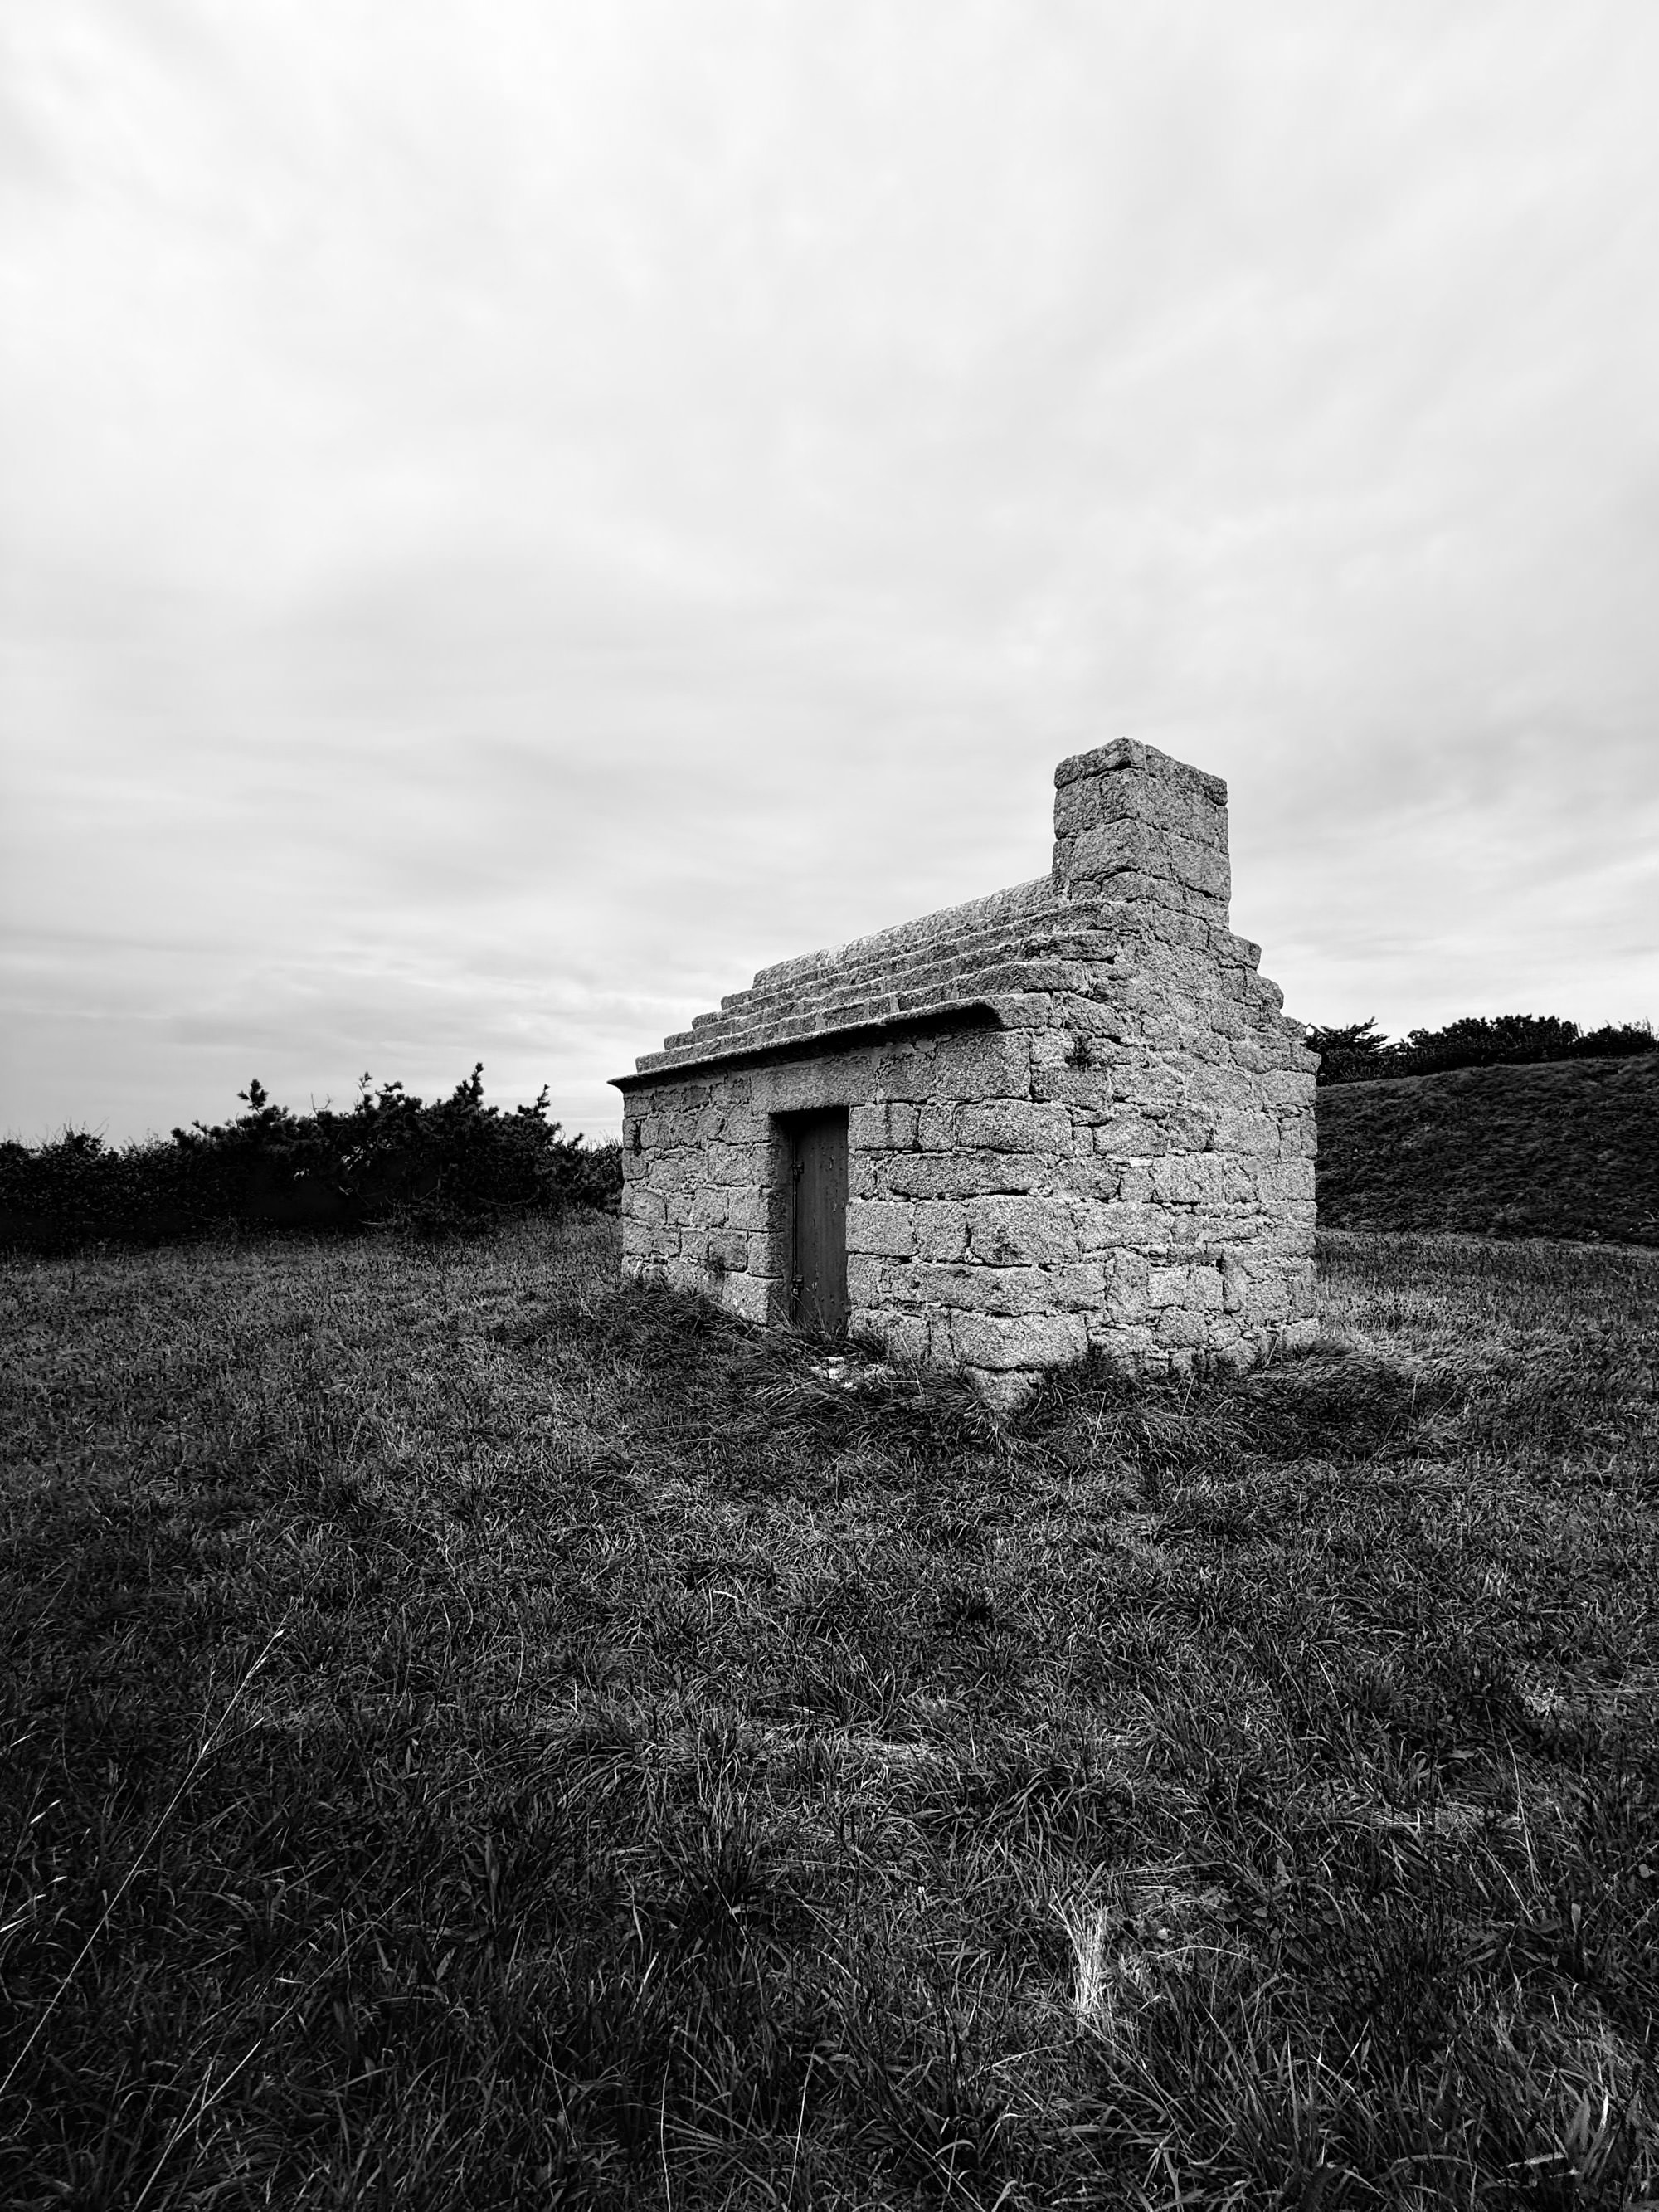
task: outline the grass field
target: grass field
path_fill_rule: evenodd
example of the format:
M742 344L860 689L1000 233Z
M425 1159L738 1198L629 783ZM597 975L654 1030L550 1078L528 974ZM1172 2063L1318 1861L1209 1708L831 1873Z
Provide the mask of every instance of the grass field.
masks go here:
M1321 1348L1259 1376L1140 1391L1095 1370L1063 1378L1006 1429L949 1383L835 1362L669 1297L614 1289L614 1224L592 1219L465 1244L267 1243L8 1265L1 1686L0 2202L87 2208L632 2206L1628 2206L1659 2197L1659 1353L1656 1252L1340 1234L1323 1240Z
M1540 1237L1659 1245L1659 1053L1639 1055L1462 1068L1424 1075L1322 1085L1317 1092L1319 1217L1328 1226L1398 1231Z

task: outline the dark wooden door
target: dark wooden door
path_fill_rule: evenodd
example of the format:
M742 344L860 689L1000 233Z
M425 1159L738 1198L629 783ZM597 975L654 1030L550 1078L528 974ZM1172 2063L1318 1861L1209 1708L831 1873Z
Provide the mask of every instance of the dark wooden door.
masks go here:
M848 1112L843 1109L799 1116L789 1126L793 1200L791 1319L799 1327L830 1335L845 1334L848 1320L846 1214L848 1188Z

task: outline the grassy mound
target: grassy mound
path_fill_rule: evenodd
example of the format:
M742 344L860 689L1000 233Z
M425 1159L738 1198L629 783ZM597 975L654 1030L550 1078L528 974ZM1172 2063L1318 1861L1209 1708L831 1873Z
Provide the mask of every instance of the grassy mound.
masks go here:
M1322 1087L1318 1093L1318 1215L1324 1226L1659 1243L1659 1054L1637 1057L1477 1068Z
M582 1216L435 1246L382 1237L9 1262L0 1276L15 1355L0 1382L11 1453L0 1495L0 1791L9 1856L0 1901L0 2202L115 2207L1143 2205L1625 2204L1659 2189L1651 2025L1659 2010L1656 1258L1629 1250L1327 1237L1319 1351L1255 1377L1139 1390L1095 1369L1061 1378L1006 1429L952 1385L758 1334L692 1302L617 1288L615 1224Z

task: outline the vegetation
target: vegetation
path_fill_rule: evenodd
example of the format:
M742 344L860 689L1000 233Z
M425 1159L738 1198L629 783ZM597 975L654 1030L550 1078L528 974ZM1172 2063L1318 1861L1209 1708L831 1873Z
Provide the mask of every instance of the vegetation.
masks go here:
M1478 1067L1386 1082L1340 1084L1317 1092L1319 1218L1327 1226L1659 1243L1659 1054L1534 1066Z
M1019 1420L998 1427L951 1384L751 1331L694 1302L615 1286L615 1223L576 1212L469 1239L270 1239L8 1263L0 1772L9 1860L0 1910L0 2201L82 2207L978 2206L1635 2206L1659 2196L1659 1656L1657 1256L1637 1251L1343 1235L1324 1237L1321 1347L1255 1376L1138 1389L1094 1368L1057 1379Z
M441 1230L517 1212L614 1203L621 1184L619 1146L586 1147L549 1119L548 1093L508 1114L484 1103L481 1062L449 1097L428 1103L392 1081L375 1089L366 1073L350 1112L316 1109L301 1116L273 1103L257 1078L239 1095L247 1110L234 1121L173 1129L171 1138L108 1149L94 1133L73 1130L40 1147L0 1143L0 1244L64 1253L98 1241L155 1243L187 1237L217 1225L352 1229L393 1218Z
M1378 1030L1375 1018L1344 1027L1312 1027L1307 1042L1323 1056L1316 1080L1322 1085L1424 1074L1464 1067L1646 1054L1659 1048L1650 1024L1646 1022L1603 1025L1587 1033L1570 1019L1517 1014L1490 1018L1462 1018L1437 1030L1413 1030L1404 1040L1390 1042Z

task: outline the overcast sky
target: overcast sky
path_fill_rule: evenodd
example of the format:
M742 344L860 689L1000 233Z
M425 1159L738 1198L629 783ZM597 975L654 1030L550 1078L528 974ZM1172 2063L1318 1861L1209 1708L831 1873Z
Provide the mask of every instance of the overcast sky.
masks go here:
M1231 787L1236 921L1303 1019L1408 1027L1501 1010L1659 1018L1659 6L1084 0L5 0L0 67L3 1132L34 1139L68 1121L123 1137L228 1112L252 1073L289 1103L349 1100L361 1072L447 1091L479 1059L503 1102L548 1085L566 1127L609 1134L620 1109L605 1080L765 963L1045 872L1055 761L1128 733L1226 776Z

